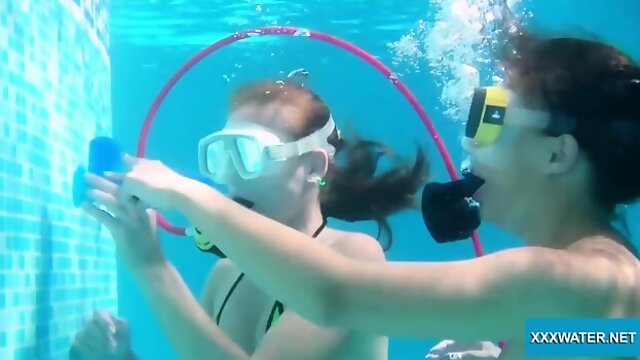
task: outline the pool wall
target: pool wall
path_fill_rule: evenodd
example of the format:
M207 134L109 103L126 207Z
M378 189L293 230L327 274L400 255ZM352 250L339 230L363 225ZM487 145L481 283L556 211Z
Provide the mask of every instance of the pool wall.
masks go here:
M96 135L111 135L111 77L108 43L106 0L82 0L17 1L0 1L0 360L66 359L70 343L74 334L96 307L117 311L117 279L114 245L106 230L73 206L71 198L71 179L76 167L86 162L86 150L89 140Z

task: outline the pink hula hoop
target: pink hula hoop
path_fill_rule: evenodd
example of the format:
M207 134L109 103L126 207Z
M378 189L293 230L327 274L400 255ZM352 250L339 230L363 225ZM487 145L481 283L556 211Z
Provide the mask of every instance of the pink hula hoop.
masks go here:
M163 101L179 80L194 66L206 57L223 47L244 39L254 36L267 36L271 35L290 36L301 36L313 38L339 47L357 56L375 68L386 77L391 80L396 89L405 97L424 124L433 139L444 162L451 179L457 180L457 173L454 164L438 132L425 111L411 92L392 72L388 67L365 51L350 43L335 37L322 33L294 27L265 27L239 32L224 38L203 49L183 65L168 81L154 100L146 116L139 138L137 153L137 157L144 157L149 133L154 119ZM186 229L171 224L162 216L158 214L158 224L168 232L173 234L182 236L186 235ZM478 233L471 235L476 256L482 256L483 252Z

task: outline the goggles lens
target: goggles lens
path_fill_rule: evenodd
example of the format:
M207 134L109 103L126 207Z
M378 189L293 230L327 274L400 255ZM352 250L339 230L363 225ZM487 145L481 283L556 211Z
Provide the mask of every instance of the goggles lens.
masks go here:
M237 137L233 136L225 137L221 137L211 142L206 149L206 169L209 174L216 175L219 173L223 164L228 164L229 157L236 171L244 178L248 178L258 174L263 170L263 153L262 148L255 139L244 137Z
M236 166L241 165L246 173L252 174L260 172L262 168L263 161L261 148L256 141L252 139L244 138L237 138L234 143L237 152L239 156L239 160L241 160L241 164L235 164Z
M508 94L506 90L500 87L484 87L475 90L470 109L465 131L465 137L472 139L477 145L487 145L493 143L497 138L504 124L506 110L508 103Z
M224 157L228 155L223 139L218 139L207 146L206 151L206 168L208 173L215 174L219 166L224 163Z

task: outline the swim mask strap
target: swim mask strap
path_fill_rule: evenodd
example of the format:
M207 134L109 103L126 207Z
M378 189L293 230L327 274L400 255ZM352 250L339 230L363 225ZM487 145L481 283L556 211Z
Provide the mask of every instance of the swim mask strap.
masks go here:
M272 159L284 159L302 155L311 152L318 150L324 150L331 156L335 155L336 148L328 142L329 137L336 131L340 137L340 132L337 128L332 116L330 115L325 125L320 129L298 140L281 144L269 146L267 151Z

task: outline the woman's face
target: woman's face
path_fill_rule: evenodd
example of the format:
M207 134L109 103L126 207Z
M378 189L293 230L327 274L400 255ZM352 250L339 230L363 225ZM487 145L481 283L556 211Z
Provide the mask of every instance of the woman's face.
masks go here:
M254 203L256 208L267 209L272 209L274 205L285 208L288 204L299 203L316 184L310 179L322 169L322 162L327 160L320 157L321 153L311 153L279 161L270 161L267 168L261 176L251 179L243 179L236 170L230 157L226 157L224 164L220 164L225 183L229 188L231 196L244 198ZM303 113L293 106L281 105L259 105L249 104L239 108L231 113L227 121L230 125L241 122L249 122L258 125L276 136L285 143L295 140L291 137L291 132L297 131L297 126L303 126ZM291 130L286 132L277 129Z
M505 123L496 141L487 145L476 145L469 139L463 139L463 148L468 152L471 163L471 172L485 180L484 184L473 197L481 204L481 215L483 219L491 221L504 228L514 230L526 226L527 218L543 204L548 203L549 196L562 196L562 194L554 194L554 177L569 171L576 159L577 145L572 136L551 137L542 132L550 118L547 113L526 109L516 94L510 93L510 101L505 116Z

